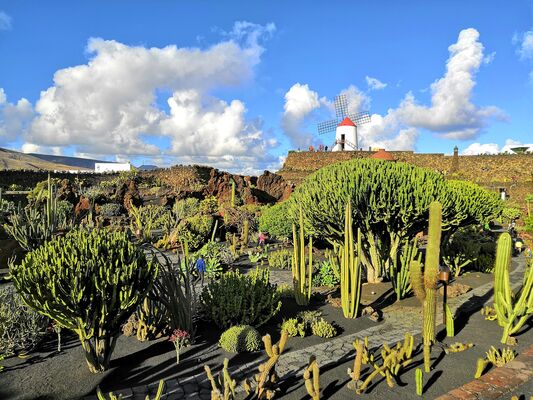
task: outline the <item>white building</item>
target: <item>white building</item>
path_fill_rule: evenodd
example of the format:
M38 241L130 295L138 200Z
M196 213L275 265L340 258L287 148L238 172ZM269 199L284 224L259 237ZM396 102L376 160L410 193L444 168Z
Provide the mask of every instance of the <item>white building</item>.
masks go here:
M344 118L344 120L337 126L336 131L336 139L335 144L332 151L353 151L357 150L356 125L352 122L350 118Z
M95 172L98 173L115 172L130 171L131 169L131 165L128 161L128 163L95 163Z

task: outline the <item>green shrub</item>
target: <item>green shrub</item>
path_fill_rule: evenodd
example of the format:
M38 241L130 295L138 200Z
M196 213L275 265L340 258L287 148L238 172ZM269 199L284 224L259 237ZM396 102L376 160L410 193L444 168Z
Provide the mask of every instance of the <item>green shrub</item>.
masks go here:
M288 249L282 249L280 250L273 251L268 254L268 263L271 268L286 269L292 269L292 258L293 254L292 250Z
M234 272L230 271L222 275L219 281L211 281L204 289L200 297L201 307L206 317L211 320L219 327L224 329L236 325L248 325L259 327L275 316L281 307L280 295L277 291L276 285L270 283L268 270L258 270L250 275L242 275L238 271Z
M147 259L144 251L130 242L125 233L102 230L97 229L90 232L81 229L72 231L64 237L56 238L27 254L20 265L11 265L10 273L14 284L26 304L40 313L58 322L62 327L72 330L78 334L91 372L101 372L108 368L110 358L122 325L142 301L151 287L157 272L157 264Z
M268 232L268 234L280 240L291 237L292 233L292 221L290 218L288 206L289 202L283 202L272 206L267 206L263 208L259 221L259 230L262 232Z
M49 319L37 313L24 304L21 298L12 286L7 286L0 289L0 354L11 355L22 352L26 352L31 350L38 344L45 334Z
M182 220L191 217L199 212L199 200L195 198L186 198L188 199L183 199L175 202L172 211L177 220Z
M178 237L184 239L188 244L190 249L194 251L202 247L211 235L214 219L211 215L197 214L182 221L177 228Z
M314 321L311 325L312 334L324 338L331 338L337 335L337 331L335 327L324 319L320 317L320 319Z
M201 201L199 207L199 211L204 214L210 215L218 212L219 205L218 202L217 198L213 196L209 196L207 197Z
M260 350L262 346L262 339L260 334L254 327L247 325L241 325L239 326L233 326L222 333L219 342L219 346L227 352L235 353L248 352L252 352Z
M100 211L100 215L101 215L105 217L109 217L120 216L122 212L122 206L118 204L114 203L106 203L101 206Z
M277 288L278 293L280 293L281 298L294 298L294 288L292 284L291 285L287 284L279 284Z
M289 337L294 337L298 335L305 338L307 332L306 325L297 318L291 318L287 320L284 320L281 326L281 331L286 330Z
M533 216L529 217L526 217L524 220L525 224L525 228L524 226L525 231L529 233L533 233Z
M496 242L492 236L482 233L478 227L467 227L460 229L452 235L448 241L443 245L443 258L447 264L452 268L457 269L457 264L462 267L458 271L454 271L454 274L466 269L474 270L482 272L491 272L493 268L496 246Z
M313 286L327 286L332 287L339 284L339 279L336 275L333 269L332 265L330 261L325 260L319 263L317 273L313 277Z

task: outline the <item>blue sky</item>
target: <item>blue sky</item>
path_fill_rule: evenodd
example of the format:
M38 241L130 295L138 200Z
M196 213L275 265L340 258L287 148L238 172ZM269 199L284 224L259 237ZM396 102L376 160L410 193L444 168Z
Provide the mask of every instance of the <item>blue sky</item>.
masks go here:
M346 93L351 111L368 109L373 116L370 125L359 127L362 146L450 153L456 144L464 154L502 151L517 144L533 144L533 1L316 1L213 2L205 1L0 1L0 146L28 151L96 157L162 165L185 163L210 164L226 170L254 173L267 169L277 170L288 150L333 142L334 134L318 136L315 123L334 117L332 101L336 94Z

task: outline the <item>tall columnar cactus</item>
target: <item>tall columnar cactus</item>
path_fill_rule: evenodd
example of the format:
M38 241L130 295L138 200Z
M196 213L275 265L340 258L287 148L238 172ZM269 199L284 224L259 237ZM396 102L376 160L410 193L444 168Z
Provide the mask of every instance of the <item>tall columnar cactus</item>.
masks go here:
M360 300L361 294L361 266L360 262L361 248L361 233L358 229L357 244L357 253L355 250L355 246L353 234L352 219L352 212L351 203L348 201L345 212L344 246L342 247L340 280L341 296L341 300L343 312L345 318L357 318L359 311Z
M511 335L517 332L524 324L533 312L533 267L526 268L523 286L517 293L513 293L510 286L509 271L512 241L508 232L502 233L498 240L494 273L494 297L495 301L494 305L497 315L498 322L503 328L503 332L501 343L506 343Z
M300 208L299 231L293 223L293 245L292 274L295 298L298 305L305 305L309 304L311 295L312 285L312 236L309 237L309 254L308 267L306 270L305 257L305 242L303 213Z
M248 246L249 238L249 223L248 219L245 219L243 223L243 226L241 240L243 248L245 248Z
M37 249L27 254L20 265L10 265L10 271L14 284L25 303L40 313L58 322L61 326L77 333L80 340L91 372L102 372L108 368L111 355L123 324L142 301L151 287L157 273L157 264L153 261L149 261L142 250L131 243L125 233L96 230L89 232L82 230L71 231L67 236L54 239Z
M436 310L437 287L439 268L440 245L442 229L442 207L440 203L435 201L430 204L429 209L429 231L428 242L424 267L424 271L422 274L422 264L416 260L411 261L411 281L413 289L416 295L423 304L423 331L424 359L425 371L430 373L430 353L431 345L435 340Z
M423 374L422 369L418 368L417 367L415 374L416 389L416 393L418 396L422 396L423 392Z
M235 207L235 182L233 179L231 182L231 207Z
M229 361L226 357L223 362L223 367L219 374L218 379L214 377L209 366L204 364L204 369L211 384L211 400L234 400L236 396L235 391L237 383L231 376L228 367Z
M319 400L320 398L319 368L318 364L315 357L311 355L309 363L305 370L303 375L306 389L308 393L312 400Z
M390 276L397 300L400 300L406 297L411 290L410 273L410 263L414 260L421 261L421 254L418 250L416 237L415 239L404 241L401 252L396 261L391 264Z

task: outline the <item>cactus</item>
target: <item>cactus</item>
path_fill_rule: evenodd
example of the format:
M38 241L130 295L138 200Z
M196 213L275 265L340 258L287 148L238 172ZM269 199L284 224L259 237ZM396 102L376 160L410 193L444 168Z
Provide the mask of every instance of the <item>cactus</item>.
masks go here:
M233 179L231 182L231 207L234 208L235 206L235 182Z
M356 318L359 314L359 310L361 294L361 266L360 262L361 248L361 232L358 228L357 243L357 255L354 249L354 243L352 221L352 213L351 202L348 202L345 213L344 245L342 249L340 278L341 300L343 312L345 318Z
M234 233L232 236L232 241L230 246L230 250L234 258L237 258L238 255L237 250L237 237Z
M481 309L481 314L485 317L485 321L486 320L492 321L497 320L497 315L496 311L493 307L487 306L486 306Z
M431 372L430 359L431 345L435 340L436 310L437 284L439 268L440 245L442 229L442 205L437 201L430 203L429 212L429 232L424 269L422 274L422 264L418 260L413 260L410 267L412 287L416 295L423 304L423 328L424 360L425 372Z
M249 223L248 219L245 219L243 223L242 235L241 236L242 247L245 248L248 246L249 238Z
M473 347L473 343L463 343L457 342L452 344L444 350L446 354L453 353L461 352Z
M312 400L319 400L320 398L319 370L319 367L314 356L311 355L309 363L304 372L303 377L305 382L305 386L308 394L310 395Z
M254 376L254 383L251 383L246 380L244 381L243 386L248 395L256 395L252 398L259 399L272 399L278 390L277 383L279 379L276 372L275 367L287 343L288 335L286 331L282 331L280 339L278 343L272 346L270 334L265 335L262 339L264 343L266 352L269 357L267 361L259 366L259 373Z
M454 320L453 315L450 308L448 304L445 304L444 308L445 312L445 320L446 332L448 337L454 337L455 335L454 324Z
M481 377L484 371L489 364L489 361L486 360L482 358L478 358L476 365L476 369L474 377L477 379Z
M145 253L129 241L125 233L116 232L110 233L104 230L94 230L90 232L83 230L71 231L67 236L54 239L37 249L27 254L19 265L10 264L10 272L14 285L26 304L40 313L58 322L61 326L77 333L82 345L90 372L101 372L106 370L122 325L142 301L150 289L157 274L157 264L151 260L147 260Z
M362 365L369 363L368 348L368 337L364 337L364 341L357 339L353 344L356 352L356 356L354 360L354 366L352 371L349 367L347 372L351 379L348 385L348 389L356 390L361 376Z
M422 396L423 392L423 372L421 368L417 368L415 372L416 389L416 393L418 396Z
M409 271L411 262L415 260L421 262L421 253L419 253L417 245L417 239L405 240L402 250L399 256L399 269L396 260L391 266L392 270L390 272L391 281L398 301L406 297L411 290L410 271Z
M235 398L236 381L233 379L229 373L228 366L229 361L226 357L223 362L223 366L222 370L219 374L218 381L213 376L211 370L208 365L204 365L204 369L211 384L212 389L211 392L211 400L234 400Z
M494 273L494 297L495 301L494 305L497 315L498 322L503 328L503 332L501 343L506 344L513 334L517 332L524 324L533 312L533 268L526 268L523 285L519 292L513 293L510 286L509 275L509 271L512 241L509 234L506 232L501 234L498 240Z
M500 367L504 365L508 362L514 359L516 355L514 351L510 348L505 348L501 350L497 349L493 346L492 346L486 354L486 360L491 363L496 367Z
M156 300L150 299L147 296L136 312L138 321L136 336L139 341L144 341L154 339L161 337L166 326L166 314L161 304Z
M294 289L295 299L298 305L308 305L310 300L312 287L312 238L309 236L309 256L307 272L306 274L305 255L305 245L304 230L303 213L300 208L300 216L299 218L300 228L298 233L295 223L293 226L293 245L292 274Z

